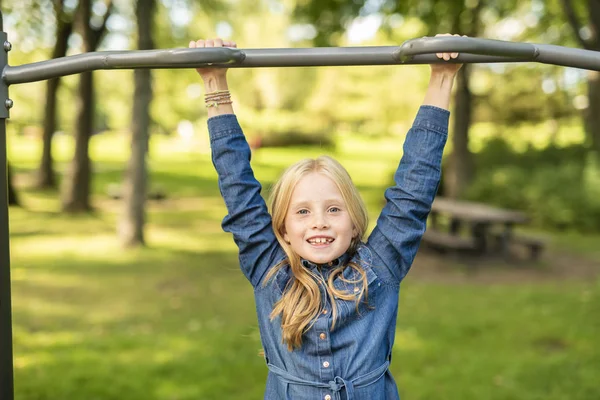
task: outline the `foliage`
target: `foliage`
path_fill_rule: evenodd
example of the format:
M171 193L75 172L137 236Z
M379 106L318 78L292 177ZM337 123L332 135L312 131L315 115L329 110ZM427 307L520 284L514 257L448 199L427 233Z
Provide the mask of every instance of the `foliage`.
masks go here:
M549 146L543 149L536 149L532 147L521 153L517 153L503 139L496 139L489 142L485 148L477 155L477 163L480 172L468 192L468 198L512 209L522 209L532 218L532 222L537 226L555 229L573 229L585 232L600 231L600 198L597 193L600 182L600 167L596 155L580 144L567 147Z

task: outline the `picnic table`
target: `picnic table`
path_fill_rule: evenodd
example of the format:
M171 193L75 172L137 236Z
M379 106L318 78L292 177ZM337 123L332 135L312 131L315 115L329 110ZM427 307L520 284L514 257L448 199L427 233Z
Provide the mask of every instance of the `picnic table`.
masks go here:
M438 196L434 201L428 222L428 226L422 241L441 250L460 250L469 251L479 254L498 252L506 256L510 256L510 248L514 245L522 245L529 249L531 258L536 259L545 244L541 239L521 234L517 235L513 230L516 225L529 223L529 218L524 212L504 209L481 203L446 198ZM447 224L440 224L442 218L447 220Z

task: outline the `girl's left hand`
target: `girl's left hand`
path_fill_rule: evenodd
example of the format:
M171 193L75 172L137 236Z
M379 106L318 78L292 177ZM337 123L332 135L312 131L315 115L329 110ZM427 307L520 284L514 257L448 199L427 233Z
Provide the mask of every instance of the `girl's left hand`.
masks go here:
M462 64L456 63L436 63L430 65L432 73L436 73L449 75L454 76L462 66ZM447 61L451 59L456 59L459 55L459 53L455 52L453 53L436 53L436 56L440 59ZM436 37L451 36L461 36L457 34L454 35L450 34L437 34Z

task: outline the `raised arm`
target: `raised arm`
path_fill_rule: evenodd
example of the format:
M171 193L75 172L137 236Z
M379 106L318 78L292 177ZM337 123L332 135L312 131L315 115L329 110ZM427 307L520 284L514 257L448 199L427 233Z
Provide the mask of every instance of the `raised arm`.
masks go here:
M209 119L208 124L213 163L218 174L219 188L229 213L223 218L222 227L227 232L231 232L239 249L239 260L242 271L254 287L260 284L268 269L278 258L282 258L284 254L280 247L272 230L271 219L261 193L261 186L254 176L250 163L251 151L233 110L229 95L225 69L213 68L197 69L204 82ZM235 43L214 39L216 40L191 42L189 47L209 47L216 46L235 47Z
M395 185L386 190L385 197L387 202L378 219L377 224L368 240L368 244L383 261L399 282L403 279L411 267L426 225L426 221L440 182L442 154L447 139L450 97L455 76L461 65L457 64L431 64L431 77L424 101L404 142L403 155L394 177ZM437 56L446 60L458 57L456 53L444 53Z

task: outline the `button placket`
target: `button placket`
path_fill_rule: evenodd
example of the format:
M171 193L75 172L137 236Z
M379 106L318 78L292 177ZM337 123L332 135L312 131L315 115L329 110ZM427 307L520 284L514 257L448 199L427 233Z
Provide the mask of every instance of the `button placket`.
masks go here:
M327 301L323 309L326 313L322 312L313 326L317 349L318 367L322 381L330 381L334 378L333 363L333 356L331 346L330 334L326 333L330 331L331 320L330 303Z

